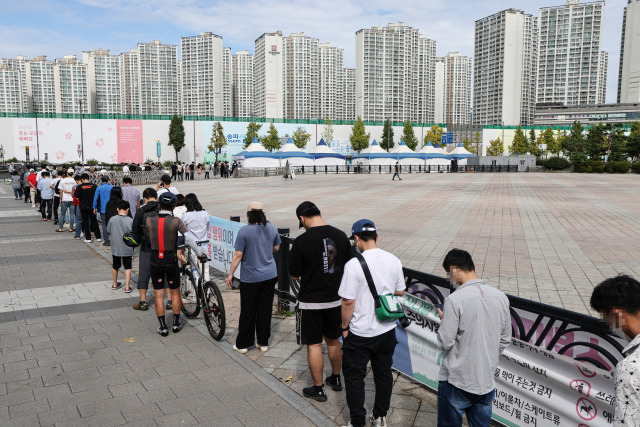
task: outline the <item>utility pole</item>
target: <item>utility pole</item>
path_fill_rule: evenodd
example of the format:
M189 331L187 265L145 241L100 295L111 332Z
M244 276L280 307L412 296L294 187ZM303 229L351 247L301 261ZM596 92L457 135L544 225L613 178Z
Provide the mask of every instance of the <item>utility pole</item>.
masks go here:
M82 121L83 117L83 112L82 105L83 107L83 102L82 98L79 98L77 102L78 102L80 109L80 122L81 142L81 152L82 150L81 159L82 165L84 165L84 155L83 134L83 125Z

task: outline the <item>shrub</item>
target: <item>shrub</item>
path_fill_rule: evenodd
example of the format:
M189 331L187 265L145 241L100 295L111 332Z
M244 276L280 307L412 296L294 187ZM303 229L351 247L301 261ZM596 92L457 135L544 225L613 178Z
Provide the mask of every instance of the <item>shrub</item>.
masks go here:
M640 162L633 162L635 163L631 164L631 168L632 172L636 173L640 173Z
M615 162L608 162L605 166L605 171L609 173L628 173L629 169L630 169L631 165L629 162L625 161L617 161Z
M6 163L17 163L20 161L15 157L11 157L13 158L6 159L5 162Z
M89 165L93 165L94 166L99 164L98 160L94 159L89 159L85 162Z
M588 169L590 168L592 173L604 173L604 170L605 166L603 162L599 160L590 160L586 162L586 164ZM588 173L590 173L589 170Z
M561 170L566 169L570 167L570 164L568 160L564 158L558 157L551 157L544 162L544 166L548 169L553 170Z
M172 166L173 162L171 161L164 161L163 163L162 161L162 166L166 169L170 168Z
M546 160L545 160L541 158L536 158L536 166L545 166L546 168Z

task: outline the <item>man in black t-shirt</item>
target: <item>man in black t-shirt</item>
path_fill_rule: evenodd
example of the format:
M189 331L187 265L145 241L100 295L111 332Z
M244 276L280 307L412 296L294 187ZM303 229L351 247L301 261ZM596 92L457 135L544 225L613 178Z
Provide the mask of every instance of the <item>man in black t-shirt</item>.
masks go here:
M298 303L301 311L300 328L300 343L308 346L308 361L314 385L303 389L304 396L322 402L328 400L323 388L323 368L322 339L326 342L333 374L325 379L325 383L336 391L342 390L340 376L342 353L339 338L341 334L341 298L338 293L345 263L351 259L351 245L345 233L325 223L316 204L306 201L299 205L296 211L300 227L304 227L307 231L294 240L290 253L289 272L294 280L301 279Z
M79 206L81 214L82 224L84 230L85 240L86 244L91 242L91 232L93 231L97 239L97 243L101 241L101 234L96 215L93 209L93 200L97 188L95 184L91 183L89 174L85 173L81 175L82 183L76 187L74 195L79 201Z

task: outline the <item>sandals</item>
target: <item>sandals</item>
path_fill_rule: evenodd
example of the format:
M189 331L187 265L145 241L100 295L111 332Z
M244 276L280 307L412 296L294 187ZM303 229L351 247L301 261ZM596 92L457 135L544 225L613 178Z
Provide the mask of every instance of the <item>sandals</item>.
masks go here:
M131 293L132 291L131 287L128 288L130 289L125 289L124 293L125 292L126 293Z
M63 232L64 231L61 227L60 229L57 229L56 232L59 233Z
M112 290L117 290L121 288L122 286L121 282L117 282L117 286L115 287L112 286Z
M76 231L74 230L76 229L71 228L67 231L72 232Z

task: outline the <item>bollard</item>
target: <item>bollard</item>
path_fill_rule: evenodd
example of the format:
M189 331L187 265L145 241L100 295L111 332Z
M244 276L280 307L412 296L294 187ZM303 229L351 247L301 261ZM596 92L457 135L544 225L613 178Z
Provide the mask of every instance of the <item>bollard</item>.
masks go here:
M328 167L329 166L325 165L325 174L329 173L328 172Z
M240 216L230 216L230 221L236 222L240 222Z
M316 174L316 167L314 164L313 169L313 174Z

